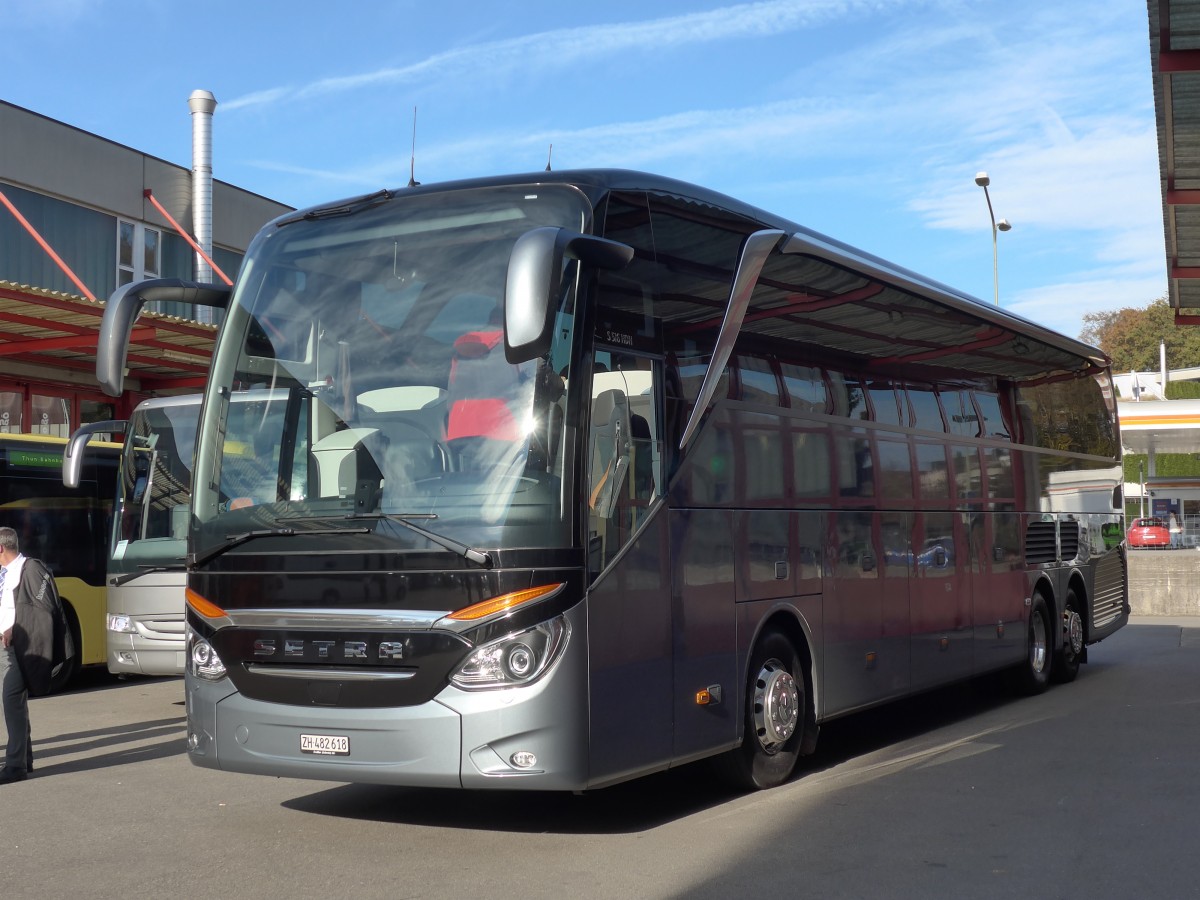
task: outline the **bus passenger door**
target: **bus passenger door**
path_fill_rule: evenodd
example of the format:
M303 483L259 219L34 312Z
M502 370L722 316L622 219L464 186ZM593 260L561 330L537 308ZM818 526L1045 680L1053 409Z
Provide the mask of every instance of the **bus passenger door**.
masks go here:
M602 783L670 760L672 749L672 639L669 566L670 554L666 515L653 513L652 505L662 492L662 419L658 400L662 365L656 360L599 348L595 351L589 426L585 443L585 491L589 577L592 583L588 598L592 783Z

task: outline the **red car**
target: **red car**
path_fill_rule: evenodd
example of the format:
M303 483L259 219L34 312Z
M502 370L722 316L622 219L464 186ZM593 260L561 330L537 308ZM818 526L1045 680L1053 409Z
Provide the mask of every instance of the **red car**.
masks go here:
M1128 543L1131 548L1144 547L1169 547L1171 542L1168 526L1163 520L1156 518L1139 518L1134 521L1127 534Z

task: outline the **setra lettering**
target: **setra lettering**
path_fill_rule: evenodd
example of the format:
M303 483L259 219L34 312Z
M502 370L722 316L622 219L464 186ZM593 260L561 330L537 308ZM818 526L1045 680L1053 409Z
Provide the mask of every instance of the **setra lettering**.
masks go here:
M278 640L264 638L253 640L252 647L253 656L261 658L279 656L298 658L305 657L311 650L315 650L318 658L327 659L337 656L336 648L339 642L332 640L320 640L284 639L281 655ZM373 647L368 641L344 641L341 646L341 658L350 659L368 659L374 657L383 660L401 660L406 657L404 641L392 640L383 640Z

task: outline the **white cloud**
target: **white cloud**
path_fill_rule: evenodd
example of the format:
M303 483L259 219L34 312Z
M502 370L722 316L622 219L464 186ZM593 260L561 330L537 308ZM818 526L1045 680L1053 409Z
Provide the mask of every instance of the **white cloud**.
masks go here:
M305 98L372 87L450 78L471 82L485 72L490 79L508 71L569 67L587 59L605 58L637 50L663 51L671 47L781 34L832 21L875 14L882 10L929 4L924 0L764 0L705 11L644 21L559 29L445 51L406 66L383 68L347 76L324 78L298 88L279 87L262 90L232 100L226 110L273 103L290 96Z
M224 104L227 110L399 84L467 85L520 70L541 79L595 59L627 60L652 49L660 58L670 47L771 37L856 19L863 38L839 52L797 38L796 69L761 84L764 102L739 108L710 104L682 92L665 103L671 114L555 126L562 112L527 110L501 129L469 124L441 143L427 139L418 145L416 176L424 181L541 168L553 143L555 168L618 166L662 171L714 184L713 172L733 172L734 191L752 190L770 209L799 218L795 197L836 195L896 215L908 211L918 258L991 297L990 253L985 272L965 259L952 233L978 235L986 225L986 208L972 177L978 169L989 170L996 215L1013 221L1015 230L1001 239L1001 286L1006 308L1069 334L1078 334L1083 313L1145 303L1166 291L1156 137L1144 37L1130 40L1125 0L1095 0L1082 17L1077 6L1019 4L1011 10L945 2L929 15L889 15L885 29L866 19L871 12L896 13L936 4L902 0L824 0L814 3L771 0L646 21L554 30L435 53L410 65L265 90ZM265 164L259 166L325 181L348 193L408 180L408 142L398 142L403 149L331 171ZM868 246L880 236L866 209L860 230L845 237ZM654 104L600 104L596 110L655 109Z
M220 103L221 112L229 112L248 107L267 105L278 102L286 98L292 91L288 88L281 87L263 90L236 98L232 101Z
M101 0L37 0L37 2L24 2L17 0L10 3L0 3L0 23L18 26L34 27L51 26L57 29L63 29L94 14L103 14L105 3Z
M1079 335L1083 326L1083 314L1108 311L1134 306L1145 306L1166 294L1165 272L1159 275L1147 274L1141 277L1108 277L1051 284L1018 293L1015 298L1003 304L1006 309L1040 324L1074 337ZM1145 298L1136 303L1130 298Z
M988 170L994 182L989 190L997 215L1021 224L1054 228L1070 227L1099 232L1137 228L1158 218L1161 225L1161 200L1158 188L1156 138L1152 124L1123 117L1077 124L1078 135L1069 142L1042 142L1035 139L1017 140L980 159L979 167ZM932 227L964 231L978 228L982 200L969 172L961 165L954 171L940 171L911 206Z

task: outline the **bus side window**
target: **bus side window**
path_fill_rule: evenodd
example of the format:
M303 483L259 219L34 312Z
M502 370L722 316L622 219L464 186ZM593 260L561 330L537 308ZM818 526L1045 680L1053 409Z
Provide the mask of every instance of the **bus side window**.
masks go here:
M1010 439L1010 430L1004 419L998 395L976 390L973 394L974 401L982 420L981 436L1004 439Z

